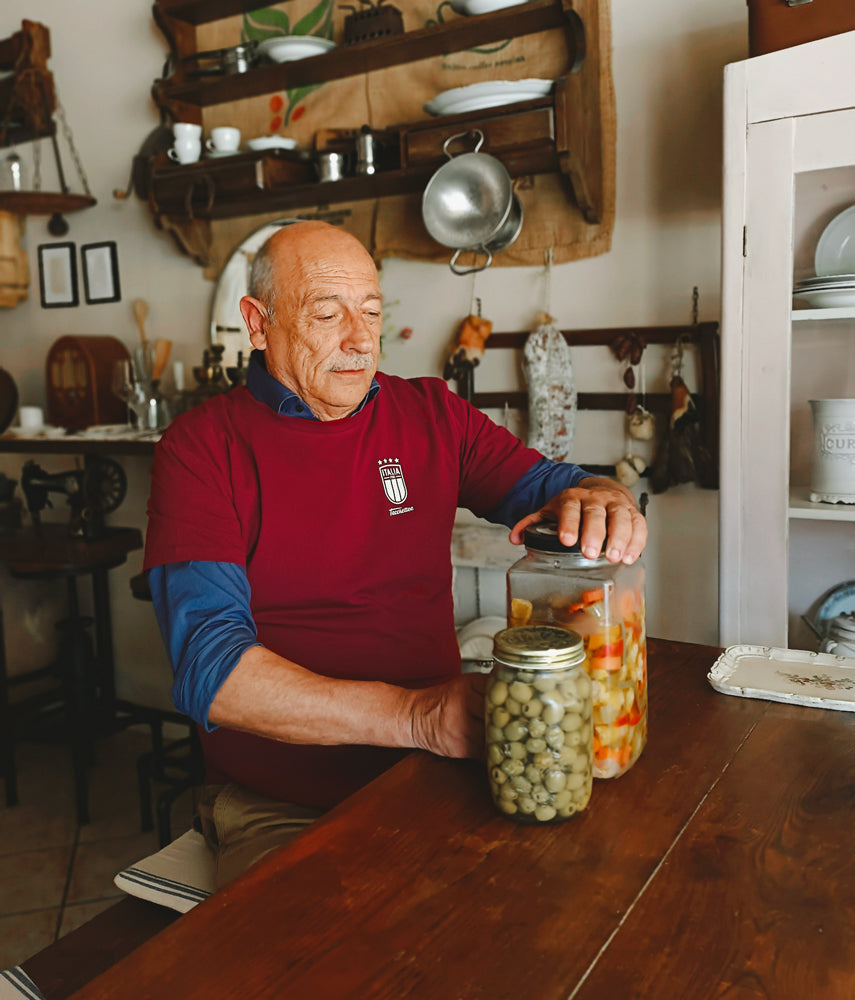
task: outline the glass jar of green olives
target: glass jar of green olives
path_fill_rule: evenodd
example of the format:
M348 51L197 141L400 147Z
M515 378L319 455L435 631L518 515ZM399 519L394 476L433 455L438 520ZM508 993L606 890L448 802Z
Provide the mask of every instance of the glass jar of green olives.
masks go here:
M494 637L493 666L487 683L485 711L486 748L491 793L499 811L523 823L561 822L585 808L590 798L592 783L592 722L591 683L583 667L585 656L582 638L567 630L545 626L529 626L504 629Z
M594 778L611 778L625 773L640 756L647 739L647 678L644 571L639 562L631 566L610 563L605 557L587 559L576 547L568 548L559 541L555 523L541 522L529 526L523 535L527 554L510 568L507 575L508 625L550 625L568 629L583 638L586 669L593 683Z

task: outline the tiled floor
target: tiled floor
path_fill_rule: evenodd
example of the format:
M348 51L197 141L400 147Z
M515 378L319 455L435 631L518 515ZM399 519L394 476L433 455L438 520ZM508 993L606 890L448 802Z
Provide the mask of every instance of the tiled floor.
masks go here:
M90 772L90 823L81 827L76 824L69 752L66 747L24 743L17 746L19 805L11 807L0 806L0 969L14 966L106 908L123 895L112 882L115 873L158 849L157 832L141 833L135 760L151 746L146 729L137 726L96 742L96 760ZM193 812L193 795L188 791L172 808L172 835L177 836L189 829ZM0 778L0 804L6 801Z

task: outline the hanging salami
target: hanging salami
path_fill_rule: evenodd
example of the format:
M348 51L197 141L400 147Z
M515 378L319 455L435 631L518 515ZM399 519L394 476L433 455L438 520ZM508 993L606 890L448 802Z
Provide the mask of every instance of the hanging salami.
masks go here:
M523 349L523 371L527 386L529 403L529 422L528 445L538 450L545 456L556 461L568 461L571 453L576 421L577 397L572 365L571 348L548 314L540 312L536 329L529 334Z

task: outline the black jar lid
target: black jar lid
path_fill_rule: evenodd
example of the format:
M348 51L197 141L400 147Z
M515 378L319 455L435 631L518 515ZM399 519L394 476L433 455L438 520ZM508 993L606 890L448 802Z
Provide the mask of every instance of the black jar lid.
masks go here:
M581 554L580 543L580 538L571 546L563 545L558 536L557 523L549 521L541 521L529 525L524 531L524 546L538 551L560 553L572 553Z

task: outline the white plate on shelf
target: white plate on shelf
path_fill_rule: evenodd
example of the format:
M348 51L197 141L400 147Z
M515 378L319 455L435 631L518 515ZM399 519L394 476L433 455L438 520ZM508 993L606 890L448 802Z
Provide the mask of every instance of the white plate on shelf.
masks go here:
M842 275L812 277L801 279L795 283L794 287L798 289L808 289L818 287L830 287L851 286L855 287L855 274L840 274Z
M820 236L815 253L815 268L817 276L842 275L855 273L855 205L852 205L835 216Z
M553 80L531 78L517 81L485 81L444 91L437 95L422 107L428 114L440 116L462 113L490 108L543 97L549 94L553 87Z
M855 306L855 287L846 288L813 289L801 291L794 291L793 298L805 301L810 305L819 308L826 308Z
M832 654L749 645L736 645L727 648L715 662L708 674L708 679L713 688L724 694L837 710L855 711L855 658L839 657Z
M28 439L31 438L56 438L65 436L68 433L66 428L52 426L50 425L43 425L40 427L32 428L10 427L4 433L16 438Z
M297 140L290 137L272 135L254 138L247 141L247 147L253 151L260 151L278 149L293 150L297 145Z
M242 152L239 150L229 151L211 150L207 150L205 154L207 158L226 158L238 155Z
M521 4L527 2L527 0L451 0L451 7L455 12L464 16L475 16L496 11Z
M259 43L258 52L275 62L293 61L316 56L336 48L335 42L317 36L301 35L293 35L267 39Z
M456 632L462 659L485 660L492 658L493 640L495 634L508 626L505 618L497 617L481 617L473 620L462 627Z

